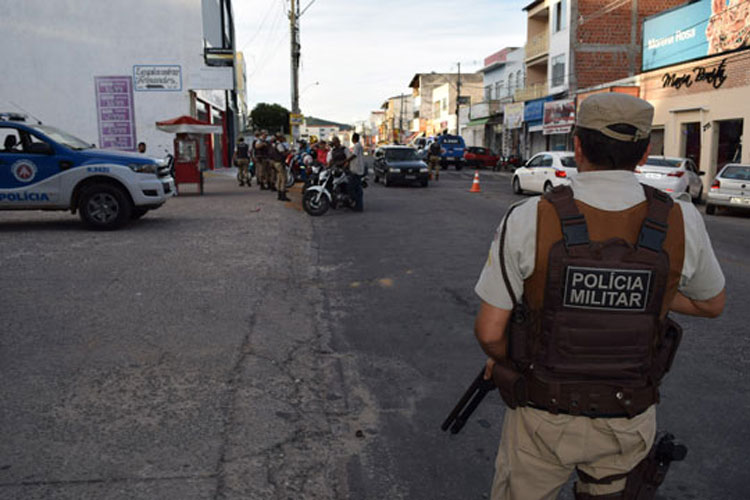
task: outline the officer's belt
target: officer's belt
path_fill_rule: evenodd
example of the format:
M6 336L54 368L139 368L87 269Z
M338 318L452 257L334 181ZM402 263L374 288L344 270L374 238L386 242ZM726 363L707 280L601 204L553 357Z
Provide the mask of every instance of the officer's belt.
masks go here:
M643 412L659 400L658 389L654 387L628 388L587 382L580 385L582 390L577 391L578 383L546 383L533 376L527 376L526 386L528 406L555 414L560 413L585 416L593 418L631 418Z

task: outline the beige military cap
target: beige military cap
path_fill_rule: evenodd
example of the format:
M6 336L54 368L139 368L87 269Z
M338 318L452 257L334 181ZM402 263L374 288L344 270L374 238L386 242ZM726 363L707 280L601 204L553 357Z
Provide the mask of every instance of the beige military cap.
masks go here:
M595 130L613 139L621 141L634 142L649 136L654 112L653 106L646 101L623 93L611 92L591 95L580 103L575 126ZM627 124L633 126L637 131L633 134L626 134L614 131L608 127L616 124Z

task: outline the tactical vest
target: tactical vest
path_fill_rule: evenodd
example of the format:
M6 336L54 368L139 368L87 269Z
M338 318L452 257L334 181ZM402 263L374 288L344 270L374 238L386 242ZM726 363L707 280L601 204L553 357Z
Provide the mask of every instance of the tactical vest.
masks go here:
M684 229L680 207L665 193L644 185L647 200L626 210L616 212L597 209L573 198L571 187L560 186L544 196L538 206L535 272L525 280L522 304L516 301L508 330L508 363L500 365L493 375L504 399L511 407L527 405L549 411L596 417L633 417L659 401L658 385L669 369L681 337L680 327L666 316L677 290L684 258ZM500 262L504 265L505 225L501 231ZM513 295L504 267L504 282Z
M237 157L240 159L248 159L249 157L249 145L243 142L237 145Z
M254 142L253 147L254 155L256 159L264 159L268 158L269 143L260 139L259 139ZM261 147L257 147L261 144L264 145Z

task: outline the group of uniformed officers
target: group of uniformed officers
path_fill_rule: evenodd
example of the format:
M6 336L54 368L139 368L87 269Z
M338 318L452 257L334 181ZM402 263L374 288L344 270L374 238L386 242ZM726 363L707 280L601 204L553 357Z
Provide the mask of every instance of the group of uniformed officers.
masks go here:
M239 138L233 162L238 167L237 179L240 186L251 186L251 180L252 174L248 172L251 159L255 167L255 176L260 190L269 190L277 192L277 200L282 201L290 201L286 194L287 179L285 161L290 149L283 134L280 132L270 137L266 130L262 130L253 142L252 147L244 142L244 138Z

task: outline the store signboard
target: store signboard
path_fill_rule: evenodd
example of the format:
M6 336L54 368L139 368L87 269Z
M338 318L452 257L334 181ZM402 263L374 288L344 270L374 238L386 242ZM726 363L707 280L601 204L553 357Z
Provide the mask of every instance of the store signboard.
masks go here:
M132 80L130 76L109 76L105 77L95 77L95 86L100 148L134 151L136 143Z
M543 133L545 135L569 133L575 124L575 99L566 99L564 100L550 101L544 103Z
M177 65L133 65L133 78L135 91L182 91L182 75L181 66Z
M524 105L523 101L518 103L508 104L504 105L504 126L508 129L514 129L521 128L524 120Z
M746 22L750 17L750 3L746 0L699 0L651 17L643 22L642 70L647 71L671 65L750 47L750 31Z

